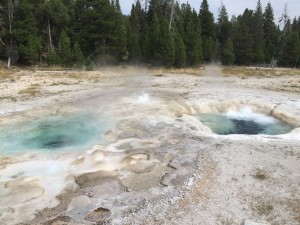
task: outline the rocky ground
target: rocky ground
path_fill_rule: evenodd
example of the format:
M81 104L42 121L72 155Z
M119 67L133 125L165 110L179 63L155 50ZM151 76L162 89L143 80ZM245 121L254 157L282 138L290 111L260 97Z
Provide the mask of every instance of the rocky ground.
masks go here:
M198 70L188 71L150 70L142 68L109 68L89 72L77 71L61 71L21 70L11 72L0 80L0 122L3 126L16 121L24 121L54 114L60 114L87 110L99 114L110 115L115 126L106 132L105 139L90 149L83 151L49 153L33 152L11 156L2 152L0 158L0 224L216 224L240 224L257 222L263 224L300 224L300 133L298 128L289 134L276 136L260 135L255 136L237 135L222 136L214 134L191 115L202 112L223 112L240 109L246 106L257 112L270 115L300 127L300 101L299 94L300 72L296 70L256 70L252 75L253 68L222 68L215 66L209 66ZM31 167L44 173L35 173L27 168Z

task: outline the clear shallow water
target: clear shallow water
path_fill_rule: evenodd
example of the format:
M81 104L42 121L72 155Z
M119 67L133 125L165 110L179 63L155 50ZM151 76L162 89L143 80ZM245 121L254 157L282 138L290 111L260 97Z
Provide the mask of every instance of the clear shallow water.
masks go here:
M0 128L0 153L17 153L29 151L35 151L40 150L45 151L49 151L65 149L80 149L93 146L98 141L99 143L105 132L109 130L110 124L108 118L99 118L91 114L83 113L81 114L63 115L46 117L33 121L29 121L7 125Z
M262 134L275 135L289 133L294 127L289 124L279 121L271 117L266 116L261 114L251 113L247 116L246 112L231 112L224 114L199 114L195 116L205 125L211 128L214 133L222 135L237 134L246 134L251 135Z

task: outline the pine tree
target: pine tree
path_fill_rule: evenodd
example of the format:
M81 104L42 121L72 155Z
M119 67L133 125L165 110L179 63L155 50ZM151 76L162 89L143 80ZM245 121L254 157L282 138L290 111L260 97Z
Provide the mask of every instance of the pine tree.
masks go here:
M175 67L181 68L182 67L186 67L186 59L187 61L186 55L186 51L184 43L182 38L180 34L176 34L175 37L175 64L174 62Z
M201 32L201 25L196 11L191 9L190 5L188 4L187 4L183 6L183 26L184 28L183 37L186 49L187 61L187 66L193 66L197 65L201 63L203 59L202 41Z
M295 46L295 67L300 67L300 36L300 17L297 19L295 16L292 27L293 32L292 37L293 35L293 42Z
M297 20L297 31L300 38L300 15Z
M123 59L127 56L126 45L126 30L123 15L121 15L120 7L118 1L101 0L103 1L92 0L87 2L84 0L77 0L75 6L75 18L74 33L78 33L78 41L82 49L85 56L86 57L90 56L95 62L100 64L109 63L115 63Z
M230 23L228 19L228 14L225 5L222 3L220 7L220 10L219 14L217 27L218 29L218 40L221 46L221 48L223 47L226 41L229 37L230 35L231 27Z
M292 34L291 41L290 40L291 45L291 49L292 48L289 55L291 64L289 65L292 67L300 67L300 39L297 31L295 29Z
M104 32L99 28L99 24L103 24L102 23L103 18L99 18L99 14L97 12L97 7L92 0L88 5L85 0L77 0L75 4L75 21L73 26L74 32L77 36L76 39L81 47L85 56L93 55L96 50L96 42L98 41L99 45L102 44L101 39L102 35L98 34L98 32Z
M212 60L215 53L215 44L212 38L212 37L207 38L206 36L203 36L203 53L204 59L206 62L210 62Z
M42 47L40 38L38 36L30 35L29 35L27 40L27 44L24 49L25 57L32 65L33 63L38 61L40 57L41 49Z
M238 30L240 26L240 24L236 16L234 15L233 15L230 21L231 27L230 37L234 44L238 31Z
M170 31L169 26L167 19L163 18L161 25L161 32L162 50L161 54L164 67L165 66L170 67L174 66L175 58L175 44L173 36Z
M151 58L152 52L152 47L150 41L150 33L148 25L146 24L141 35L140 42L141 49L141 53L145 62L149 62Z
M246 8L243 14L239 16L238 15L238 19L237 17L239 23L241 24L243 21L249 29L249 31L253 42L253 36L255 32L255 21L254 14L255 16L255 11L251 10L250 10L247 8Z
M149 28L148 33L149 38L146 44L147 44L146 49L148 49L148 51L147 60L151 61L157 64L157 63L161 63L162 59L162 55L161 51L162 49L162 45L160 29L160 25L157 13L155 12L154 11L151 20L149 24ZM151 3L154 1L151 1L149 7L149 11L149 12L153 12L150 9L154 9L153 8Z
M299 36L297 31L291 29L290 22L290 20L288 20L287 23L287 35L286 37L284 46L282 51L279 57L279 65L282 66L287 67L285 66L291 67L295 67L299 66L300 50L300 45Z
M67 7L63 4L62 0L44 0L44 4L40 7L40 15L42 19L44 24L45 30L47 32L48 46L48 50L51 51L55 51L55 47L57 47L58 46L59 38L61 32L67 29L70 20Z
M264 31L265 47L264 56L265 62L269 64L273 62L278 55L278 47L277 49L278 43L278 39L279 33L276 26L274 22L274 16L273 9L270 2L266 6L264 14Z
M78 34L74 33L75 12L75 8L76 2L78 0L62 0L63 5L66 6L67 10L68 18L67 16L68 20L66 25L63 29L67 34L71 41L71 43L74 43L79 40L77 40L77 35Z
M72 56L73 54L73 63L74 61L77 66L82 65L83 61L84 61L84 57L82 51L78 42L76 41L74 44L73 51Z
M155 0L150 0L149 10L147 16L148 26L149 26L145 32L144 41L144 45L146 60L155 64L156 65L164 65L169 67L174 65L175 57L175 48L174 39L169 28L168 19L163 15L161 1Z
M213 14L209 11L209 6L207 0L203 0L201 4L200 9L199 16L201 24L201 29L202 35L207 37L207 38L211 37L214 39L216 35L216 29L215 27Z
M213 14L209 11L209 6L207 2L207 0L203 0L201 4L200 9L199 16L201 24L201 31L203 42L203 56L204 60L208 62L212 61L214 54L215 56L216 50L215 42L216 36L216 29L215 27Z
M133 5L132 4L131 14L129 18L129 21L127 31L127 48L129 53L129 57L130 61L139 61L141 56L140 40L139 36L140 27L140 23L138 15L137 8Z
M254 28L253 33L253 39L254 43L253 47L254 57L254 62L260 64L262 64L264 61L265 42L264 38L263 17L262 8L260 0L258 0L256 10L254 14L254 19L253 24Z
M230 37L225 41L224 46L221 51L221 61L222 65L232 65L234 63L235 59L234 51L233 46L233 44Z
M175 10L174 10L176 14L176 16L174 18L174 25L172 30L177 34L179 34L181 37L183 41L184 37L183 39L184 35L184 21L183 12L179 5L179 3L177 0L177 4L175 6Z
M115 27L114 31L116 31L115 35L114 33L115 38L114 45L116 46L116 50L118 57L119 60L126 60L128 57L128 53L126 47L127 42L126 35L126 29L125 24L121 10L119 2L119 0L116 0L114 7L115 8L114 12L115 10Z
M56 65L58 65L61 61L59 57L55 51L53 50L51 50L47 52L46 61L49 66Z
M68 66L72 65L73 55L72 56L72 51L70 45L70 40L67 35L66 32L62 31L59 38L59 48L58 55L61 61L61 64L67 66Z
M235 52L234 52L236 59L236 63L239 65L249 65L252 63L253 57L253 42L251 34L249 31L249 27L247 25L245 21L241 21L241 23L238 29L237 34L234 41L234 48Z
M144 62L146 58L150 58L146 56L149 52L149 45L145 43L147 42L148 44L149 38L148 32L147 15L145 11L144 11L142 6L140 0L137 0L135 5L134 12L135 13L137 18L137 23L134 18L131 23L135 23L137 24L134 24L135 29L138 28L137 33L135 38L137 39L138 37L138 43L137 43L132 46L136 46L137 51L140 56L138 61L143 62ZM129 40L130 33L128 33L127 32L128 36L127 42L131 42L130 38ZM126 46L129 48L130 44ZM128 50L130 55L130 50L131 49L129 49ZM130 56L129 54L129 59L131 56L131 54Z
M19 63L27 63L29 62L33 64L33 61L38 61L41 51L41 40L38 33L37 23L36 16L36 10L34 5L28 1L21 1L15 8L15 13L13 26L12 33L12 39L17 50L18 57Z
M280 22L283 22L283 28L281 32L279 42L281 43L280 47L279 52L278 62L279 66L285 66L283 67L290 66L291 62L290 57L289 55L292 50L293 43L292 45L291 41L292 33L292 28L290 19L288 15L287 4L285 4L284 11L280 20Z

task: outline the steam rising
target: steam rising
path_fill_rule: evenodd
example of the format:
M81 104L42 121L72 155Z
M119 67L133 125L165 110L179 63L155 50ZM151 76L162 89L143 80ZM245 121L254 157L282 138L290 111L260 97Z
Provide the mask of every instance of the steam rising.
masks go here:
M138 103L148 103L150 100L149 94L145 92L143 92L139 95L138 96L138 100L137 98Z
M225 113L226 117L230 118L231 119L235 119L249 121L253 121L259 124L274 124L278 122L279 121L271 117L265 115L252 112L252 111L249 107L245 107L239 111L227 111L229 112Z

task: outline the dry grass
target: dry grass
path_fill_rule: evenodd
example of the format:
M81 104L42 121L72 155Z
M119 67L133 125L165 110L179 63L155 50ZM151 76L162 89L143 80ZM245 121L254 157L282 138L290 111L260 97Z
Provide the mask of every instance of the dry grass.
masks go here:
M11 76L14 72L14 70L10 69L0 68L0 79L4 79L11 78Z
M61 66L57 65L52 65L54 66L46 67L39 67L35 68L38 70L47 71L61 71L65 70L65 68Z
M96 71L75 71L73 72L68 72L64 73L65 76L69 78L72 78L78 80L91 80L100 79L100 78L103 74L102 72Z
M89 80L94 79L100 76L102 73L94 71L69 71L51 70L41 70L37 72L39 72L45 76L50 77L55 79L62 78L60 79L67 78L67 79L69 78L79 80ZM58 83L53 85L58 85L62 82L55 83Z
M222 70L224 76L228 76L232 75L241 77L242 79L246 79L246 78L251 76L260 77L266 77L285 76L293 76L300 75L300 70L298 69L294 69L274 68L265 68L247 67L224 67Z
M0 101L3 100L8 100L12 102L16 102L17 100L17 98L12 96L0 96Z
M267 179L268 177L267 172L262 169L257 169L255 173L252 175L254 178L262 181Z
M161 68L153 69L153 71L152 72L154 76L163 76L165 74L184 74L201 76L205 68L203 67L192 67L190 68L179 68L181 69L173 68L168 69L166 68Z
M265 203L257 206L257 210L259 215L264 215L268 216L274 209L273 205L269 203Z
M39 88L35 86L32 86L30 87L19 91L18 94L24 94L28 95L35 96L41 91L40 88Z
M66 85L73 85L73 83L69 83L65 81L56 81L58 82L54 82L48 86L53 86Z
M81 80L85 79L89 79L89 77L90 77L88 72L72 72L68 73L65 73L66 76L70 78Z

